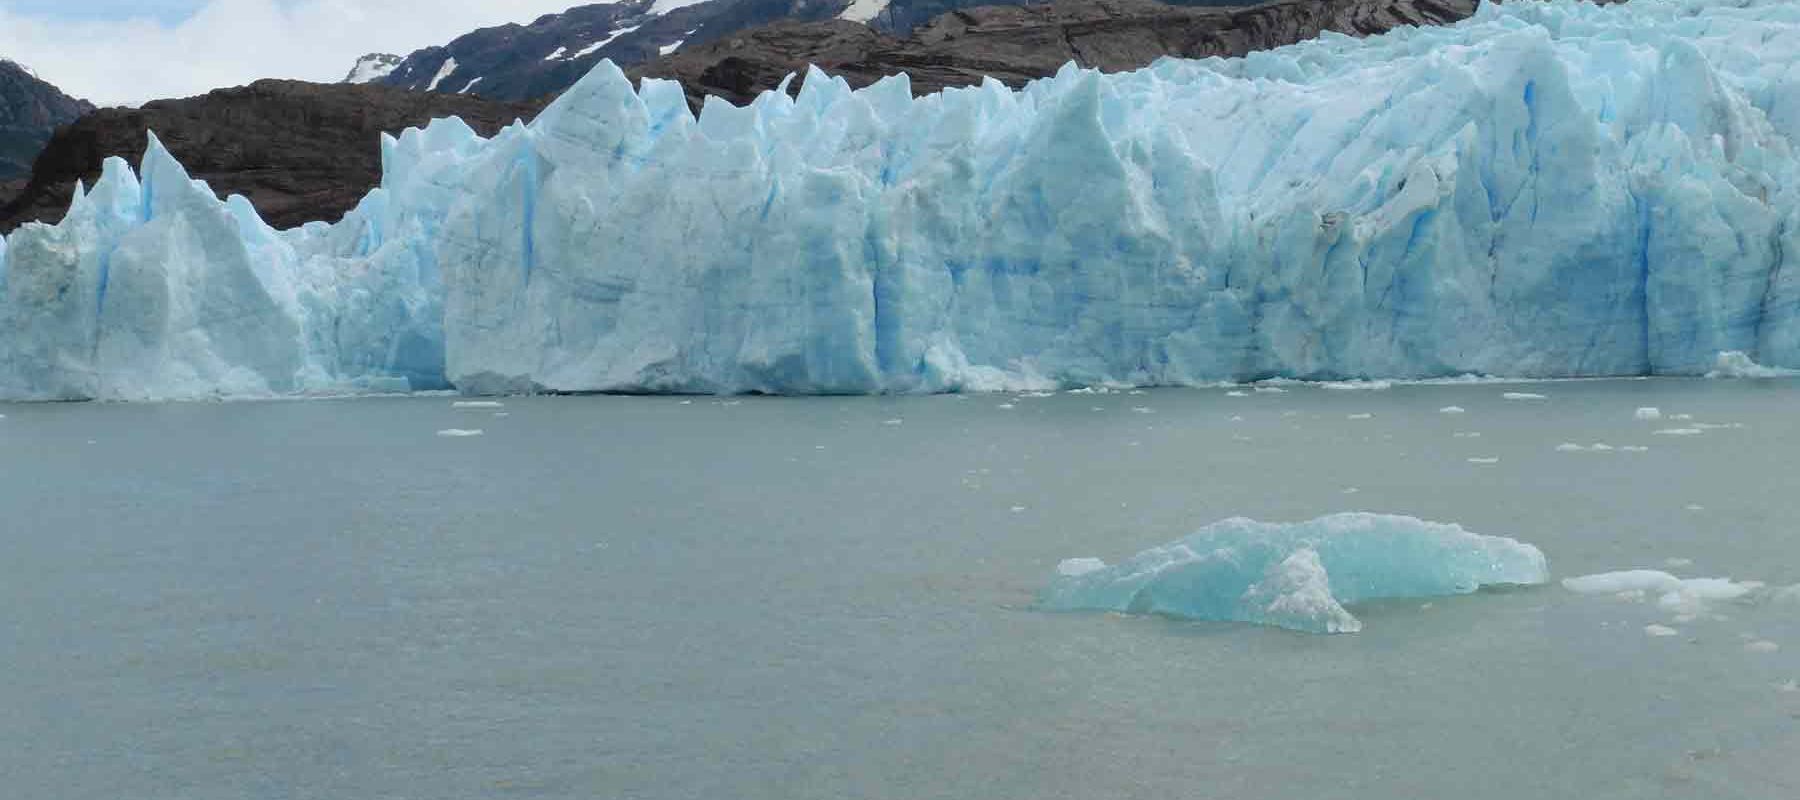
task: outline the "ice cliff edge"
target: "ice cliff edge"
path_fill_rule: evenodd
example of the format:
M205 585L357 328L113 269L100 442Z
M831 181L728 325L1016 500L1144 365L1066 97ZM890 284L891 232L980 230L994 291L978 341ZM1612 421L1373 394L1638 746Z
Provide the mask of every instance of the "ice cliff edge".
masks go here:
M796 100L772 91L744 109L713 102L694 118L677 83L647 80L637 89L605 62L537 118L485 140L454 118L383 141L383 183L339 223L274 231L242 200L219 201L152 140L139 175L116 161L59 226L28 225L0 242L0 399L143 399L401 389L847 393L976 390L1037 382L1166 384L1268 377L1421 377L1470 372L1530 376L1701 374L1726 350L1774 367L1800 367L1800 272L1784 265L1799 239L1800 5L1773 1L1640 0L1610 8L1559 1L1484 7L1468 22L1357 39L1337 35L1236 60L1166 61L1110 76L1072 68L1016 92L994 83L913 99L902 76L859 91L815 74Z

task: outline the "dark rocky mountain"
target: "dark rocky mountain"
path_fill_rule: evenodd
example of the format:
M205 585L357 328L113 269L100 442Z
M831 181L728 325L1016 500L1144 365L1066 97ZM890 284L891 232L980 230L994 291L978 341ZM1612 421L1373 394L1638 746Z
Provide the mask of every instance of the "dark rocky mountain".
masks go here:
M196 178L206 180L219 195L241 194L249 198L266 220L280 229L315 220L333 220L352 207L378 182L380 173L379 134L422 125L435 118L457 115L486 136L518 118L533 118L542 104L504 103L471 97L413 92L377 86L329 85L264 79L246 87L221 90L193 98L151 102L138 109L113 108L97 111L58 131L40 155L29 183L0 210L0 231L10 231L26 221L60 221L78 179L92 186L106 157L118 155L138 165L151 129Z
M1403 25L1445 24L1473 14L1477 0L1283 0L1239 8L1175 7L1145 0L1092 0L1042 5L972 7L943 15L899 39L844 20L779 24L747 31L716 42L685 49L632 70L632 75L679 79L696 109L707 94L743 104L811 63L859 88L890 74L908 73L915 94L977 84L987 75L1013 86L1051 75L1067 61L1109 72L1140 68L1165 55L1186 57L1235 56L1310 39L1325 31L1367 36Z
M630 0L626 2L583 5L559 14L547 15L528 25L508 25L474 31L443 46L425 48L409 55L380 83L411 90L477 94L495 98L523 100L561 92L607 57L624 66L649 61L674 48L715 39L720 35L776 21L829 19L842 11L851 0L714 0L664 11L670 0Z
M474 31L445 45L416 51L376 80L391 86L424 91L477 94L500 99L529 99L563 91L605 58L627 68L733 37L748 30L779 22L821 22L839 19L898 37L945 12L981 5L1018 4L1026 0L711 0L670 9L678 0L629 0L625 2L585 5L541 18L528 25L508 25ZM1176 6L1220 6L1234 4L1234 0L1172 0ZM351 73L352 77L367 76L379 69L366 56Z
M13 62L0 59L0 198L4 198L7 184L29 175L34 158L58 127L69 123L93 110L93 106L84 101L71 98L55 87L39 79L28 70Z

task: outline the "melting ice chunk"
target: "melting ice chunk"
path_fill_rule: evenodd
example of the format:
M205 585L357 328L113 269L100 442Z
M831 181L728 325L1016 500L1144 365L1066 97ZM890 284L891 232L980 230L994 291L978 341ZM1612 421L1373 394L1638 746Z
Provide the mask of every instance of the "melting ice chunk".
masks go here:
M1707 378L1767 379L1800 376L1800 370L1768 367L1758 364L1748 354L1741 351L1724 351L1717 355L1714 369L1706 374Z
M1344 606L1372 599L1439 596L1471 593L1485 586L1539 584L1548 580L1546 557L1535 547L1509 538L1478 535L1457 526L1392 515L1341 513L1301 523L1280 524L1237 518L1221 521L1169 544L1145 550L1122 564L1108 567L1094 559L1076 559L1060 564L1058 576L1040 595L1040 608L1057 611L1102 610L1206 620L1251 622L1316 633L1355 632L1362 625Z
M1593 574L1563 579L1562 584L1567 590L1586 595L1642 596L1653 594L1658 597L1658 606L1666 610L1689 612L1696 611L1709 601L1733 600L1741 598L1762 587L1762 583L1754 581L1737 582L1726 578L1702 578L1682 579L1664 571L1640 569Z
M447 429L438 431L436 435L445 438L463 438L476 437L484 435L484 431L479 429Z
M1636 410L1634 415L1637 420L1648 421L1653 421L1662 419L1662 413L1659 408L1653 407L1641 407Z
M1466 413L1466 409L1459 406L1447 406L1439 409L1439 413L1449 415L1458 415Z
M1547 399L1547 395L1535 393L1515 392L1507 392L1502 395L1503 399L1515 401L1528 401L1543 400Z
M452 403L452 408L465 410L472 409L498 409L504 407L504 403L497 401L457 401Z

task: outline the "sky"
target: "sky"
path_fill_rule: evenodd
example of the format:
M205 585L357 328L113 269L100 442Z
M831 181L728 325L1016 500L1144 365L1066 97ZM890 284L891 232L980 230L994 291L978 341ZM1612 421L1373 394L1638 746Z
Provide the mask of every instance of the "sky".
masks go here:
M524 22L580 4L585 0L0 0L0 56L24 64L65 92L101 105L138 104L151 99L190 96L263 78L286 78L330 82L343 79L359 56L375 51L404 55L421 47L442 44L473 29L511 22Z

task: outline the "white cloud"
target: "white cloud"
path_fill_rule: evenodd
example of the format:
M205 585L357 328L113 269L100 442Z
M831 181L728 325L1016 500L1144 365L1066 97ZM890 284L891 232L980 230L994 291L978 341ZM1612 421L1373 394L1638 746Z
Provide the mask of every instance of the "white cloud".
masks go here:
M327 82L340 80L359 56L369 52L407 53L423 46L443 44L478 27L531 20L543 14L562 11L582 0L212 0L186 21L170 27L147 19L114 20L58 19L10 12L0 5L0 54L25 64L68 93L102 105L135 104L152 99L194 95L263 78L289 78Z

